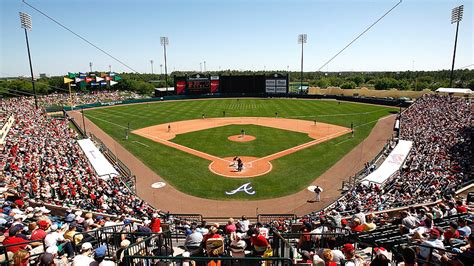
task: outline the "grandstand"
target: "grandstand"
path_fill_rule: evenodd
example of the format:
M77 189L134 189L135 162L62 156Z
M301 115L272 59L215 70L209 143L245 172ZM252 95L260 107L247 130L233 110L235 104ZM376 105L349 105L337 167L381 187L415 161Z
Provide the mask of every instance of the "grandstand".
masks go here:
M34 265L97 263L124 265L180 264L185 265L259 265L310 265L387 265L391 263L442 265L457 263L474 265L474 246L473 223L474 199L468 200L467 193L472 190L472 107L468 99L426 94L398 115L399 133L374 160L350 182L346 182L344 191L340 198L323 209L298 217L293 214L262 214L251 220L243 216L216 222L198 214L170 214L165 206L154 208L135 194L133 174L98 138L90 137L116 169L119 175L101 179L76 141L86 137L79 121L64 117L49 116L43 107L62 104L69 98L52 95L40 98L43 108L35 109L33 97L0 99L0 119L5 136L0 160L2 203L0 227L2 233L1 260L3 264L21 265L27 261ZM105 92L95 95L75 94L76 101L84 104L102 101L119 101L125 99L114 92ZM372 174L396 157L398 161L397 169L382 179L374 179ZM404 140L412 145L402 160L397 148ZM71 121L78 130L68 127Z

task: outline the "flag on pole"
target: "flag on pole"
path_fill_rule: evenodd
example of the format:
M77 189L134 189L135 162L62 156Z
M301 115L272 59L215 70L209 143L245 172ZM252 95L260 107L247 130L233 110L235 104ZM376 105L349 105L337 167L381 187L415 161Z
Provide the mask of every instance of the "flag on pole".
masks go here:
M65 77L64 78L64 84L67 84L74 81L75 80Z
M119 82L113 81L111 79L110 84L110 86L112 86L118 83Z
M68 72L68 77L71 79L75 78L77 75L78 74L74 73Z
M108 76L106 76L105 79L107 81L109 81L113 79L112 77Z
M85 80L88 84L90 82L94 79L90 77L86 77Z
M109 72L109 76L115 76L117 74L113 72Z
M81 78L75 78L75 83L79 83L80 82L84 80Z
M100 72L100 76L103 78L107 76L107 74L102 72L101 74Z
M100 84L100 86L104 86L108 84L107 83L106 81L101 81Z
M114 78L115 81L119 81L123 79L118 75L115 75Z
M91 82L90 85L93 86L97 86L100 84L96 82Z
M96 82L99 82L104 80L104 78L98 77L96 75Z

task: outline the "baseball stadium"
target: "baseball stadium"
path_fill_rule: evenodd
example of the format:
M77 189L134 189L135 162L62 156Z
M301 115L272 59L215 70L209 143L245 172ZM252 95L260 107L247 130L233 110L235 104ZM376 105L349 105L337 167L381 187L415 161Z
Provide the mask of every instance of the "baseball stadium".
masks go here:
M472 40L457 44L459 25L463 18L464 4L452 9L452 24L457 24L452 70L391 71L323 71L327 64L336 64L340 54L349 53L353 43L368 37L381 20L400 15L396 10L419 9L418 4L398 2L379 4L383 14L316 71L304 70L303 56L308 34L297 35L301 64L294 70L267 70L207 69L206 61L200 62L200 70L179 67L180 56L167 57L169 37L159 37L161 74L155 73L154 60L150 60L151 71L136 71L127 60L122 61L100 45L115 47L109 42L95 44L89 35L81 35L75 19L57 15L51 7L58 5L53 0L42 3L24 0L17 4L5 4L5 20L17 20L6 13L20 11L21 37L2 40L2 58L14 58L20 42L25 38L29 64L23 59L26 70L15 70L16 64L2 64L0 86L0 264L5 265L97 265L256 266L325 265L474 265L474 252L473 109L474 72L471 65L454 69L456 53L472 52ZM122 71L88 63L88 72L75 63L64 64L39 57L39 71L57 71L61 74L35 76L30 43L40 40L53 44L45 36L33 34L31 13L47 31L47 22L61 27L88 46L77 51L92 49L123 67ZM216 8L246 6L250 3L218 3ZM331 9L333 4L317 2L302 5ZM444 2L429 9L435 14L444 7ZM180 10L181 5L166 3L171 10ZM256 2L256 9L261 4L278 6L270 1ZM234 53L255 64L241 52ZM132 5L136 13L147 11ZM24 71L26 76L8 74ZM472 3L466 3L466 10L472 10ZM148 19L137 16L135 23ZM245 47L240 43L227 49ZM282 0L289 10L295 10Z

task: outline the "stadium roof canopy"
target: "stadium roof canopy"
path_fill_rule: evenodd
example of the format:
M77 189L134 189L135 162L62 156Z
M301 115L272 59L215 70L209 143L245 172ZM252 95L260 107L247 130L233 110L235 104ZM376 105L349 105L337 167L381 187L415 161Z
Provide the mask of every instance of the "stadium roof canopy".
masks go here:
M454 93L467 94L471 94L474 92L470 89L464 88L439 88L435 91L437 92L446 93Z

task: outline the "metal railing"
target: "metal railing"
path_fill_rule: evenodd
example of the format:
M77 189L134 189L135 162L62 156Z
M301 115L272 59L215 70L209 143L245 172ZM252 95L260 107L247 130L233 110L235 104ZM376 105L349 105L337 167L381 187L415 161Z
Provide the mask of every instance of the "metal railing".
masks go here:
M229 256L225 257L177 257L155 256L143 256L132 255L124 257L126 265L195 265L238 266L258 266L263 265L268 266L285 266L294 265L291 259L287 258L273 257L269 257L265 258L261 257L233 257Z
M110 255L109 251L109 243L116 243L110 240L110 234L129 234L132 230L131 224L123 225L118 225L103 227L96 229L84 232L78 232L73 235L73 239L72 244L75 251L76 252L80 250L82 243L90 242L94 248L103 245L103 244L107 245L108 251L108 255ZM120 245L120 242L117 244Z
M20 247L20 249L24 249L22 247L26 245L28 246L32 246L32 245L32 244L37 243L37 245L33 245L35 247L30 250L29 249L30 256L30 260L33 261L43 254L46 249L45 243L43 238L43 240L33 240L29 241L25 240L25 242L13 244L4 245L0 245L0 256L2 256L3 260L4 261L0 261L0 265L13 265L9 263L13 260L13 255L9 254L9 249L14 248Z
M297 217L295 214L260 214L258 215L257 216L257 222L259 222L263 224L268 224L274 221L284 221L289 222L289 224L290 228L293 222Z

